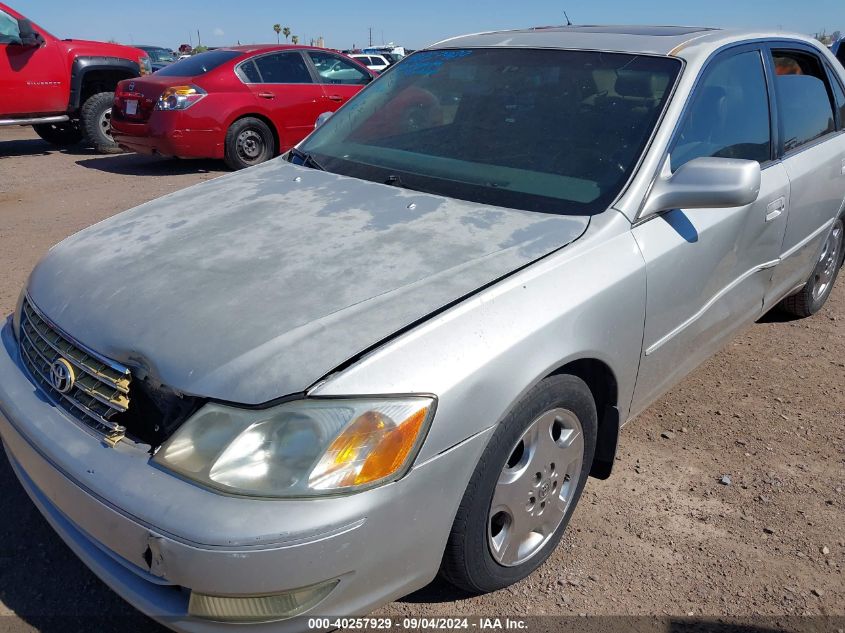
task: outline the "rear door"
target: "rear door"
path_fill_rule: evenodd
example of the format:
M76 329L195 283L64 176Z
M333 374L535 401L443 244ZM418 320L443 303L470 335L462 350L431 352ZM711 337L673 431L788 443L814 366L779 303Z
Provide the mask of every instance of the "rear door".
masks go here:
M237 71L254 96L258 112L265 115L273 122L280 136L280 152L285 151L299 142L313 130L317 117L327 109L322 85L316 81L300 50L289 50L256 56L240 64Z
M327 111L334 111L346 102L372 80L372 76L369 72L345 57L325 51L308 51L307 55L311 61L319 81L323 84L326 96Z
M67 110L69 90L68 79L63 61L53 40L48 34L44 34L45 42L38 46L22 46L17 18L0 9L0 117L7 117L63 113Z
M781 261L775 270L766 301L769 307L808 279L814 268L833 221L842 208L845 195L845 109L841 80L810 45L786 43L772 43L769 52L770 62L775 70L774 80L781 140L780 150L791 185L790 211L780 255Z
M635 415L762 313L762 304L782 243L789 206L789 184L784 167L776 159L770 101L763 50L753 45L726 50L707 65L693 93L671 144L670 161L672 172L694 158L710 156L751 160L761 163L761 190L756 202L741 208L676 209L651 217L632 230L646 262L648 286L643 352L631 413Z

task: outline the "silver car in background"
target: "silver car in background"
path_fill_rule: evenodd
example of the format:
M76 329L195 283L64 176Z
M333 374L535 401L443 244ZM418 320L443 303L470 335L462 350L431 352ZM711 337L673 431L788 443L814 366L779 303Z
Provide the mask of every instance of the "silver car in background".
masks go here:
M498 590L532 573L556 548L589 475L605 478L611 472L620 428L738 332L774 307L807 317L824 305L842 262L845 188L845 72L828 51L802 36L670 27L562 27L472 35L446 41L410 56L343 107L286 157L176 193L90 227L52 248L33 271L0 345L0 430L11 464L33 501L64 540L97 575L139 609L176 630L213 631L248 622L257 630L305 630L308 616L361 614L428 584L438 574L471 593Z

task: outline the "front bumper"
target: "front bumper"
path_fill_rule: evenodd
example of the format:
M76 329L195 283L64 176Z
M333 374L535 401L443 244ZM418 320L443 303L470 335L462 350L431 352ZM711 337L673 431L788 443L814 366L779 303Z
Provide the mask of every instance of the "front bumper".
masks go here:
M43 399L23 372L9 323L0 332L0 433L14 469L31 498L64 541L107 584L138 609L173 629L185 631L216 631L233 626L189 617L186 610L191 589L211 595L255 595L276 593L339 578L339 584L323 602L296 620L254 625L256 630L304 630L306 616L360 615L429 583L435 576L457 506L491 431L486 431L414 468L398 482L346 497L305 500L262 500L225 496L211 492L150 466L146 452L127 444L111 449Z

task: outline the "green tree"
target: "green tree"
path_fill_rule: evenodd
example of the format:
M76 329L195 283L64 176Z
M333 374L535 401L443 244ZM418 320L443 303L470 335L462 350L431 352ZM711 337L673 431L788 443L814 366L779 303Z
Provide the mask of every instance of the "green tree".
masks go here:
M277 36L277 45L280 41L279 36L282 30L282 28L280 24L274 24L273 29Z
M297 45L299 41L299 36L295 35L294 34L291 38L292 44Z
M282 32L285 37L287 42L291 34L291 29L288 27L284 27L282 31Z

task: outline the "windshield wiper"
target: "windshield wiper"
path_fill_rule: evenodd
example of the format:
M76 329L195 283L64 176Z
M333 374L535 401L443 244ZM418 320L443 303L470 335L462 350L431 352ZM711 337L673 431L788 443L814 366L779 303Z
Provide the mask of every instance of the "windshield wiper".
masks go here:
M309 153L304 152L295 147L290 150L291 155L298 157L302 161L302 165L314 168L325 172L325 168Z

